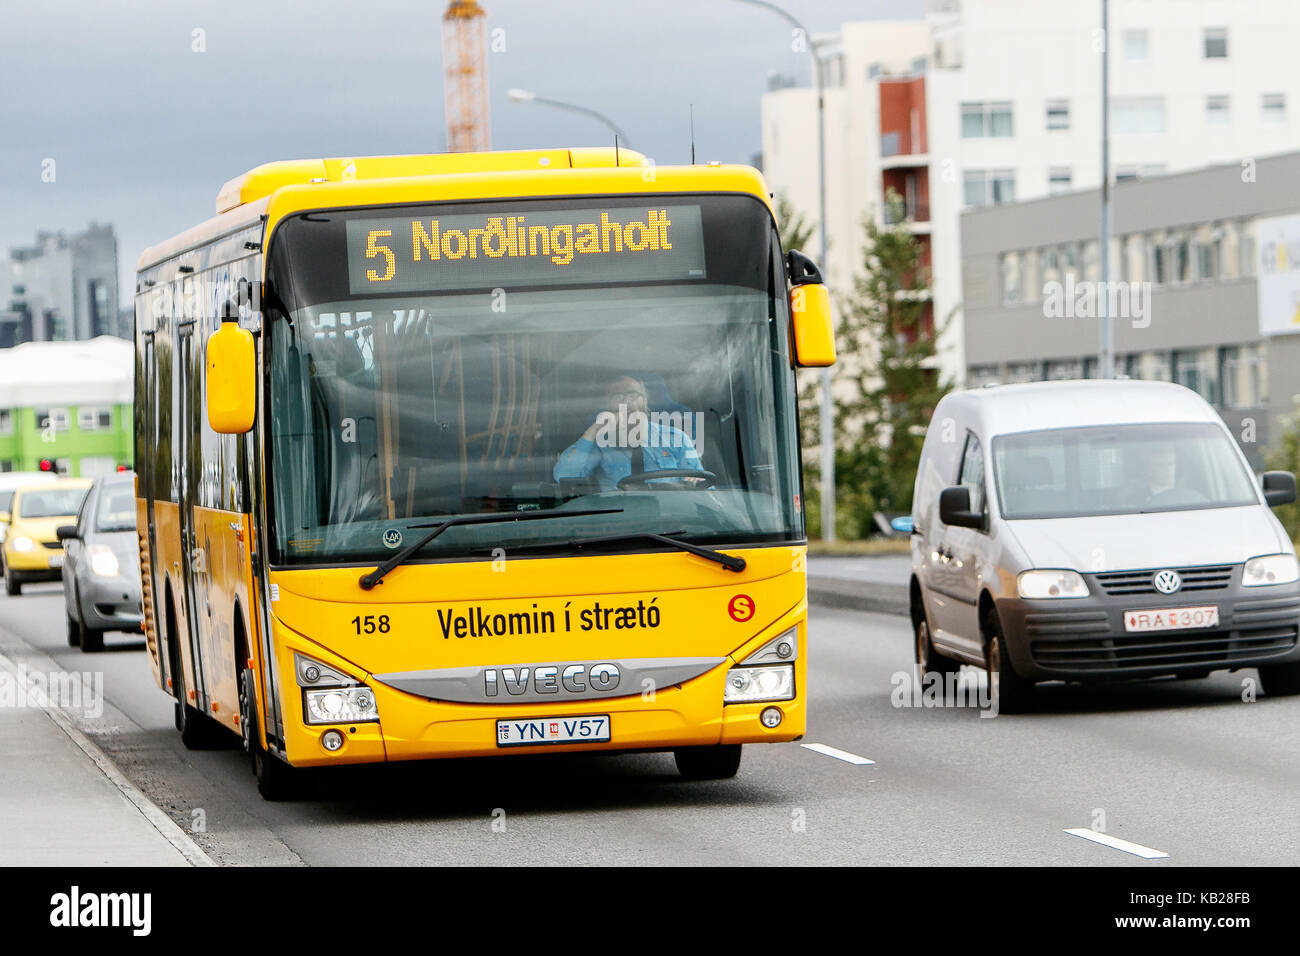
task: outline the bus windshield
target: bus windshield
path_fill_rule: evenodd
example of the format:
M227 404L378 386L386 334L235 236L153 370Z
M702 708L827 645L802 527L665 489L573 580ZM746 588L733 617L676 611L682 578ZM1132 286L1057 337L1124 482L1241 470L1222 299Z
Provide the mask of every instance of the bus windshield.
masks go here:
M312 214L282 225L271 251L271 279L285 312L268 311L269 405L268 465L273 563L287 565L382 561L446 516L559 509L549 520L457 525L431 543L420 558L490 555L497 548L546 556L573 553L585 538L621 539L647 531L710 546L801 541L793 373L788 356L785 287L770 217L758 201L742 197L693 197L689 209L676 197L665 218L688 223L696 233L673 239L679 259L668 264L595 257L555 276L528 262L475 263L459 281L445 271L412 276L403 271L424 237L454 221L576 223L578 227L637 216L636 199L570 200L461 205L442 217L438 208ZM365 279L367 273L398 281L382 293ZM393 257L372 255L377 231Z

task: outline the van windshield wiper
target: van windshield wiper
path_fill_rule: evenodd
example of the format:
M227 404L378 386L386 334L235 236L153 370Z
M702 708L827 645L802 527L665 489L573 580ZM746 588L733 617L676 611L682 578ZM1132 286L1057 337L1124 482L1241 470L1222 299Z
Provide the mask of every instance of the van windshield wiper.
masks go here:
M573 517L622 513L622 508L575 510L557 508L544 510L517 512L485 513L454 516L435 524L422 524L407 526L411 528L433 528L430 532L403 549L359 579L359 586L364 590L370 590L395 568L408 560L420 550L451 527L509 521L527 521L561 517Z
M590 545L628 543L641 540L649 540L681 550L720 564L727 570L738 573L746 568L747 564L744 558L726 554L722 552L683 541L669 535L685 533L681 530L665 534L648 532L631 532L613 535L570 539L566 541L549 542L522 546L526 548L544 548L565 547L577 549Z

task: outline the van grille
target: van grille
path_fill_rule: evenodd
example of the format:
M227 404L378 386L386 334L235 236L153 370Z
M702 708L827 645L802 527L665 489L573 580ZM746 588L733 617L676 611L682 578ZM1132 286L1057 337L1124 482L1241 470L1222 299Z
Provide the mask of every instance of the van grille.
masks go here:
M1129 670L1219 668L1237 663L1288 654L1297 644L1297 627L1293 625L1255 629L1190 633L1143 633L1117 637L1083 639L1072 641L1032 641L1030 648L1034 661L1041 666L1055 670L1080 672Z
M1102 572L1093 575L1101 586L1110 595L1158 594L1153 583L1155 574L1164 569ZM1222 566L1208 566L1173 569L1181 576L1183 584L1179 592L1217 590L1229 587L1232 581L1235 565Z

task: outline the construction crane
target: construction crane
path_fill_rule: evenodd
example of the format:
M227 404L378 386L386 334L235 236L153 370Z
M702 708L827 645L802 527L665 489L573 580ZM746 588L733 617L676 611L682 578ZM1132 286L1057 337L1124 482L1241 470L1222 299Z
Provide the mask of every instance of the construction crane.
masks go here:
M486 13L475 0L451 0L443 19L443 48L445 72L445 99L448 152L481 151L491 149L487 63Z

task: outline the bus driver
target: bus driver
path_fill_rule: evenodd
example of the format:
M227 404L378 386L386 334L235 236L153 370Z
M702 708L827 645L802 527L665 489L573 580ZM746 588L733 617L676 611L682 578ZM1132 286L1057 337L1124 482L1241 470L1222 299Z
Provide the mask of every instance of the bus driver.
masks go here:
M555 480L595 477L601 492L615 490L619 481L634 473L649 475L653 472L671 469L704 471L692 440L686 433L670 425L655 420L649 413L645 385L636 378L622 376L610 382L606 392L607 405L581 436L560 455L554 469Z

